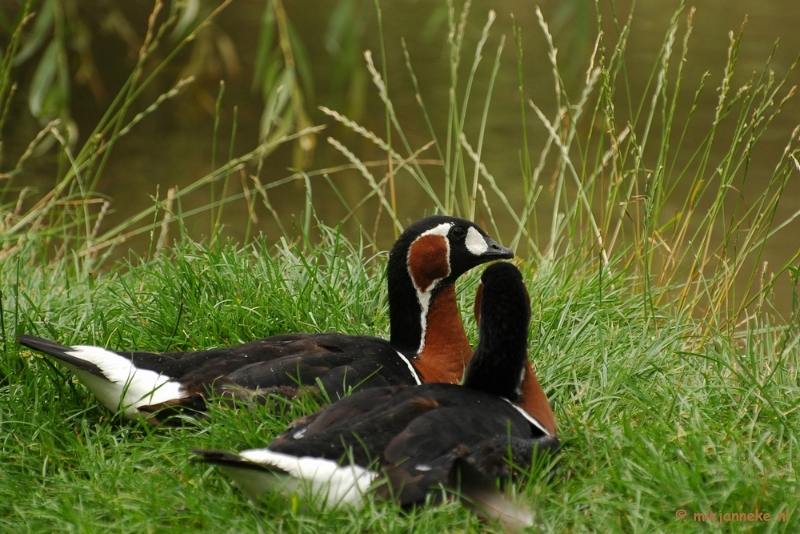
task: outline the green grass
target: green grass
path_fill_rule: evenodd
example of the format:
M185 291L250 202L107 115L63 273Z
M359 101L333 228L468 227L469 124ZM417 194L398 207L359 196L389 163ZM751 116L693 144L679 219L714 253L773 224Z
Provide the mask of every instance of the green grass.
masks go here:
M349 162L344 166L288 175L285 180L262 184L257 177L274 147L309 134L309 128L282 131L187 187L154 200L153 207L110 229L103 222L109 204L92 191L115 141L175 92L157 98L144 115L129 118L126 113L151 78L139 78L151 48L89 141L74 152L56 124L44 128L22 160L0 178L0 305L0 400L0 529L13 532L84 531L478 532L492 529L454 503L403 513L388 503L326 512L279 500L251 506L215 469L190 462L192 447L233 450L264 445L294 418L317 408L311 400L248 411L214 405L209 418L186 428L156 428L110 415L65 369L16 345L16 334L33 333L68 344L85 343L160 351L224 346L288 331L333 331L388 336L388 313L383 279L386 254L375 252L374 223L360 220L354 236L314 223L313 191L324 181L338 192L346 171L356 171L372 191L356 205L345 205L355 219L362 203L381 207L385 226L402 227L396 208L395 181L413 182L427 197L427 210L477 216L502 243L516 248L533 301L530 353L554 409L564 447L558 472L551 478L533 469L518 487L542 531L797 531L800 524L796 467L800 421L800 308L797 292L797 252L770 277L760 270L763 245L794 219L775 221L776 206L799 165L795 131L762 191L745 199L748 164L792 89L785 87L789 72L774 74L768 62L743 90L732 90L741 33L732 38L712 124L697 124L693 107L681 123L676 114L693 13L677 10L643 95L631 95L625 84L625 52L630 21L616 20L617 37L601 36L577 97L562 82L555 52L551 49L558 113L549 119L535 103L521 99L521 115L533 114L549 134L537 147L529 134L519 152L522 195L502 190L480 159L491 91L472 117L471 87L481 75L492 85L500 57L483 48L492 18L476 46L467 42L462 22L469 15L449 5L452 96L445 126L432 124L418 95L433 144L415 148L407 140L387 89L387 73L367 62L390 126L384 139L333 110L322 111L383 151L391 164L364 161L341 140L329 140ZM252 212L261 201L280 224L282 237L273 243L259 236L239 246L219 237L224 205L233 202ZM37 144L50 135L57 140L62 163L53 190L32 204L16 179ZM292 230L268 197L269 189L302 180L307 192L306 210ZM788 521L705 523L694 521L694 513L751 513L787 514ZM244 169L254 171L253 188L239 196L223 196L230 175ZM19 41L12 40L0 68L0 102L10 101L11 59ZM461 310L469 310L480 272L472 272L457 285ZM207 239L189 237L198 213L211 211L213 228ZM113 261L127 239L149 234L149 247ZM210 190L211 203L191 212L181 208L185 195ZM781 315L774 306L775 287L792 294L792 309ZM698 147L682 145L687 128L706 128L706 138ZM150 32L155 48L180 13L176 12ZM161 54L165 65L186 42L182 41ZM424 166L427 148L436 152L440 165ZM540 196L547 187L555 202L544 207ZM465 314L468 333L475 340L475 322ZM530 29L517 27L516 47ZM553 45L544 19L539 28ZM481 57L495 58L487 71Z
M385 503L359 512L294 510L281 501L258 507L249 504L214 468L190 463L189 447L239 449L264 445L295 417L315 409L314 405L293 406L277 415L265 407L250 412L217 406L200 424L171 430L122 421L103 410L69 373L13 343L14 333L29 332L54 337L65 343L103 343L115 348L192 349L230 344L280 332L337 330L386 336L388 325L382 263L332 231L327 241L309 251L285 249L270 254L261 243L242 249L228 244L215 251L189 241L176 246L172 260L133 261L122 270L84 277L68 262L26 265L25 281L16 282L14 262L2 264L3 291L8 349L3 364L2 450L0 519L7 530L39 532L60 530L175 531L186 528L205 531L312 531L325 525L342 531L475 531L485 528L466 512L452 505L404 514ZM565 258L546 269L522 265L533 300L531 354L554 407L564 445L559 473L549 481L537 472L521 489L544 530L653 531L703 527L690 520L677 521L676 510L789 512L792 521L758 526L788 532L797 529L797 482L794 468L798 434L798 332L763 322L732 338L716 332L697 337L697 321L666 306L644 314L644 300L630 290L623 268L600 278L593 268ZM477 271L458 286L461 309L467 310L477 282ZM475 321L465 319L474 341Z

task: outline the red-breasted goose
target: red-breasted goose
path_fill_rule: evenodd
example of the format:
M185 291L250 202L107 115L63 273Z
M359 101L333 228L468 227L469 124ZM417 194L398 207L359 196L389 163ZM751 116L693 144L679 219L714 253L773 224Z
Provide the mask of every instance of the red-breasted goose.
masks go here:
M496 488L495 479L505 483L515 477L508 461L519 467L529 466L535 450L555 450L559 445L552 411L532 371L527 356L527 336L530 317L530 301L519 271L508 262L490 265L482 275L483 288L480 306L480 338L474 354L469 362L463 385L439 384L374 388L349 396L312 415L299 420L265 448L235 453L196 450L199 460L217 464L251 499L272 491L298 492L327 506L348 503L359 507L370 490L393 499L406 506L424 502L427 494L442 495L438 488L456 489L472 503L480 513L514 527L531 525L531 515L523 508L512 506Z
M73 372L105 407L113 411L122 410L126 417L133 418L140 414L155 422L159 420L158 410L165 407L203 411L207 394L212 391L233 397L248 398L276 393L292 397L301 385L314 388L318 379L333 400L350 390L369 387L436 382L456 383L461 380L464 368L472 352L456 305L454 282L463 273L485 262L513 257L513 251L498 244L471 221L447 216L430 216L411 224L401 235L390 253L387 273L391 337L388 342L380 338L332 333L304 333L279 335L235 346L180 353L119 352L95 346L67 346L29 335L17 336L20 344L53 356Z

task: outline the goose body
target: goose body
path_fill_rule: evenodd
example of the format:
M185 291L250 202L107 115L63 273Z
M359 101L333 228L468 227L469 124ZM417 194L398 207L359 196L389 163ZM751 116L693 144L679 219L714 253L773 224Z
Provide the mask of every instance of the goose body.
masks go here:
M473 267L492 260L513 257L512 251L499 245L472 222L452 217L430 216L414 223L403 232L390 253L387 273L391 339L333 333L302 333L279 335L234 346L190 352L156 353L137 351L116 351L101 347L81 345L68 346L30 335L17 336L21 344L52 356L74 373L105 407L131 418L143 415L150 420L161 421L160 409L169 407L203 412L208 394L215 393L238 398L253 399L274 393L289 397L322 384L331 400L338 398L350 391L364 388L433 382L458 383L472 351L456 305L454 281Z
M559 445L552 411L527 360L527 332L530 315L529 299L519 271L509 263L491 264L483 274L478 306L480 313L480 340L466 370L464 385L430 384L374 388L351 395L308 417L300 419L265 448L244 451L237 454L218 451L194 451L204 461L216 464L251 498L273 491L298 492L329 507L345 503L360 507L372 491L407 506L424 502L428 494L441 495L440 487L455 490L469 498L481 513L515 527L531 525L531 515L523 508L511 504L495 487L494 480L506 483L515 478L509 460L519 467L528 466L537 450L555 450Z

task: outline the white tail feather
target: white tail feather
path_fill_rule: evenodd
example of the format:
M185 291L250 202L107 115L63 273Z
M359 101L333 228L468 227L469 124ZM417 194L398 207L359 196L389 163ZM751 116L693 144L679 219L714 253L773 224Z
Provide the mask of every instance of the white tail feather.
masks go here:
M137 407L165 402L186 396L180 383L173 381L168 377L153 371L136 368L129 359L100 347L90 346L75 346L66 354L91 363L101 370L103 378L88 371L79 369L65 362L61 362L75 373L81 381L98 399L106 408L115 412L122 408L125 416L130 419L136 418L139 414Z
M272 451L267 449L253 449L238 453L242 459L275 470L270 472L225 465L219 465L220 469L233 479L236 484L248 498L254 500L259 496L269 492L280 492L287 495L297 493L305 499L316 499L323 507L334 507L344 503L359 508L364 504L366 494L377 473L356 465L341 465L331 460L312 457L297 457Z

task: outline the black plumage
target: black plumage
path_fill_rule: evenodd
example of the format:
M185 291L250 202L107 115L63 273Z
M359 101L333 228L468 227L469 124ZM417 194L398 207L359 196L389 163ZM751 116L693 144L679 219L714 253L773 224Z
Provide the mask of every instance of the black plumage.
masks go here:
M35 336L19 335L19 343L53 356L70 368L110 410L125 408L125 416L133 417L141 410L150 420L159 421L178 410L204 411L206 398L213 393L247 399L259 399L274 392L288 397L304 391L315 391L321 383L330 398L337 399L353 389L418 383L431 380L459 381L465 360L471 351L455 304L454 281L467 270L494 259L513 257L511 250L500 246L471 222L453 217L431 216L410 225L391 250L387 274L391 328L391 341L373 337L330 333L303 333L279 335L234 346L197 351L162 354L137 351L114 351L97 347L67 347ZM428 256L415 256L415 244L427 238L426 247L417 247ZM430 342L440 329L447 340L438 344ZM441 311L434 320L429 320L428 313L435 309ZM430 287L416 287L420 281L432 281ZM431 351L425 353L426 338ZM157 386L162 391L151 394Z
M527 332L530 315L529 299L519 271L512 264L500 263L489 266L483 274L483 298L481 304L480 340L467 369L464 385L434 384L377 388L357 393L293 424L291 428L273 440L265 450L244 451L237 466L235 456L217 451L196 451L206 461L225 464L228 473L242 486L269 488L269 482L252 485L248 477L269 477L278 471L302 478L304 459L324 459L341 466L356 465L374 472L373 490L408 506L420 503L437 488L444 486L481 501L486 515L515 524L527 524L526 514L507 504L492 488L492 481L497 480L504 484L514 479L515 472L509 464L526 467L538 451L558 449L559 441L544 425L510 400L522 402L521 384L527 369ZM296 458L299 466L295 473L285 457ZM498 507L503 513L486 512L485 508ZM350 495L342 501L358 504Z

